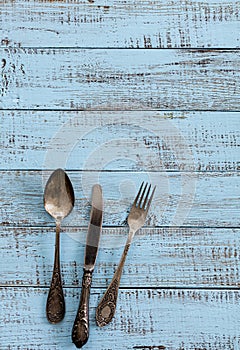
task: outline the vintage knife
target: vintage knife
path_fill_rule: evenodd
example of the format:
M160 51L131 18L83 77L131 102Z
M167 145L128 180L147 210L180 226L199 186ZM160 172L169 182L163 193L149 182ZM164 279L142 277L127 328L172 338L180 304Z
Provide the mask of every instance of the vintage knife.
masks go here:
M91 211L86 244L85 253L85 259L83 271L82 288L80 302L78 310L72 331L72 340L76 347L81 348L88 341L89 333L89 303L90 291L92 276L97 255L102 225L103 207L102 190L100 185L94 185L92 189L92 207Z

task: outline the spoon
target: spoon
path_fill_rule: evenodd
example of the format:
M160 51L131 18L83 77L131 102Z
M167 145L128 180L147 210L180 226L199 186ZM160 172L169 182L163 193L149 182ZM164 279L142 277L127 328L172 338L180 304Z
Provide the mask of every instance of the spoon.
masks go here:
M56 231L55 250L54 265L51 284L47 300L46 311L47 318L50 323L58 323L64 318L65 310L65 304L61 280L60 259L60 229L61 221L72 211L74 204L74 191L70 180L66 173L61 169L57 169L52 173L47 182L44 193L44 204L45 210L56 220Z

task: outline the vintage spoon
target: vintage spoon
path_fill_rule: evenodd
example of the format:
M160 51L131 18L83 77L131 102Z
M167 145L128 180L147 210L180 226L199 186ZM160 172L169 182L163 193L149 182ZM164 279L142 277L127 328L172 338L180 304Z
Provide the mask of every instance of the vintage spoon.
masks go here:
M61 169L56 169L51 175L47 182L44 193L44 206L46 210L56 221L56 233L55 250L54 265L52 279L47 301L46 310L47 319L51 323L58 323L64 318L65 310L65 304L61 280L60 259L60 229L61 221L72 211L74 204L74 191L70 180L66 173Z

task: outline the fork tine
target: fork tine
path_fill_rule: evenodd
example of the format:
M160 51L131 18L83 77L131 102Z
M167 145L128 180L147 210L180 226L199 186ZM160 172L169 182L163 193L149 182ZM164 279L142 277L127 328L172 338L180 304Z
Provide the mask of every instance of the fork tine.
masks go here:
M148 185L148 184L147 182L144 188L140 199L139 202L138 206L140 207L140 205L142 208L142 204L141 206L144 196L144 195Z
M154 193L156 188L156 186L154 186L151 196L149 199L149 200L147 204L146 211L148 212L151 202L153 198Z
M142 188L144 184L144 182L142 182L142 183L137 194L133 203L134 206L135 204L135 207L138 200L141 193Z
M151 184L150 184L146 195L145 198L142 208L144 209L146 205L149 195L151 187Z

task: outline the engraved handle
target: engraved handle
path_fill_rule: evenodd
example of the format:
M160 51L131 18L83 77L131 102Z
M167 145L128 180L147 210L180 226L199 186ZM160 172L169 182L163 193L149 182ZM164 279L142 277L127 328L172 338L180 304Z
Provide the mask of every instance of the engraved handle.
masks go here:
M73 327L72 332L72 340L73 342L77 348L81 348L83 345L87 343L89 335L89 302L90 292L92 277L92 271L90 271L84 270L84 272L82 282L82 288L80 301L79 306L76 317Z
M113 278L104 295L100 301L96 311L96 322L99 327L102 327L110 323L115 313L117 301L118 293L119 286L123 268L129 248L131 243L131 239L129 237L128 239L121 257L121 259L118 267L114 274Z
M49 322L55 324L59 322L64 318L65 312L65 304L63 292L61 279L60 262L60 254L59 250L60 242L60 223L56 223L56 231L55 252L54 265L52 279L50 288L47 300L46 308L46 312L47 318Z

